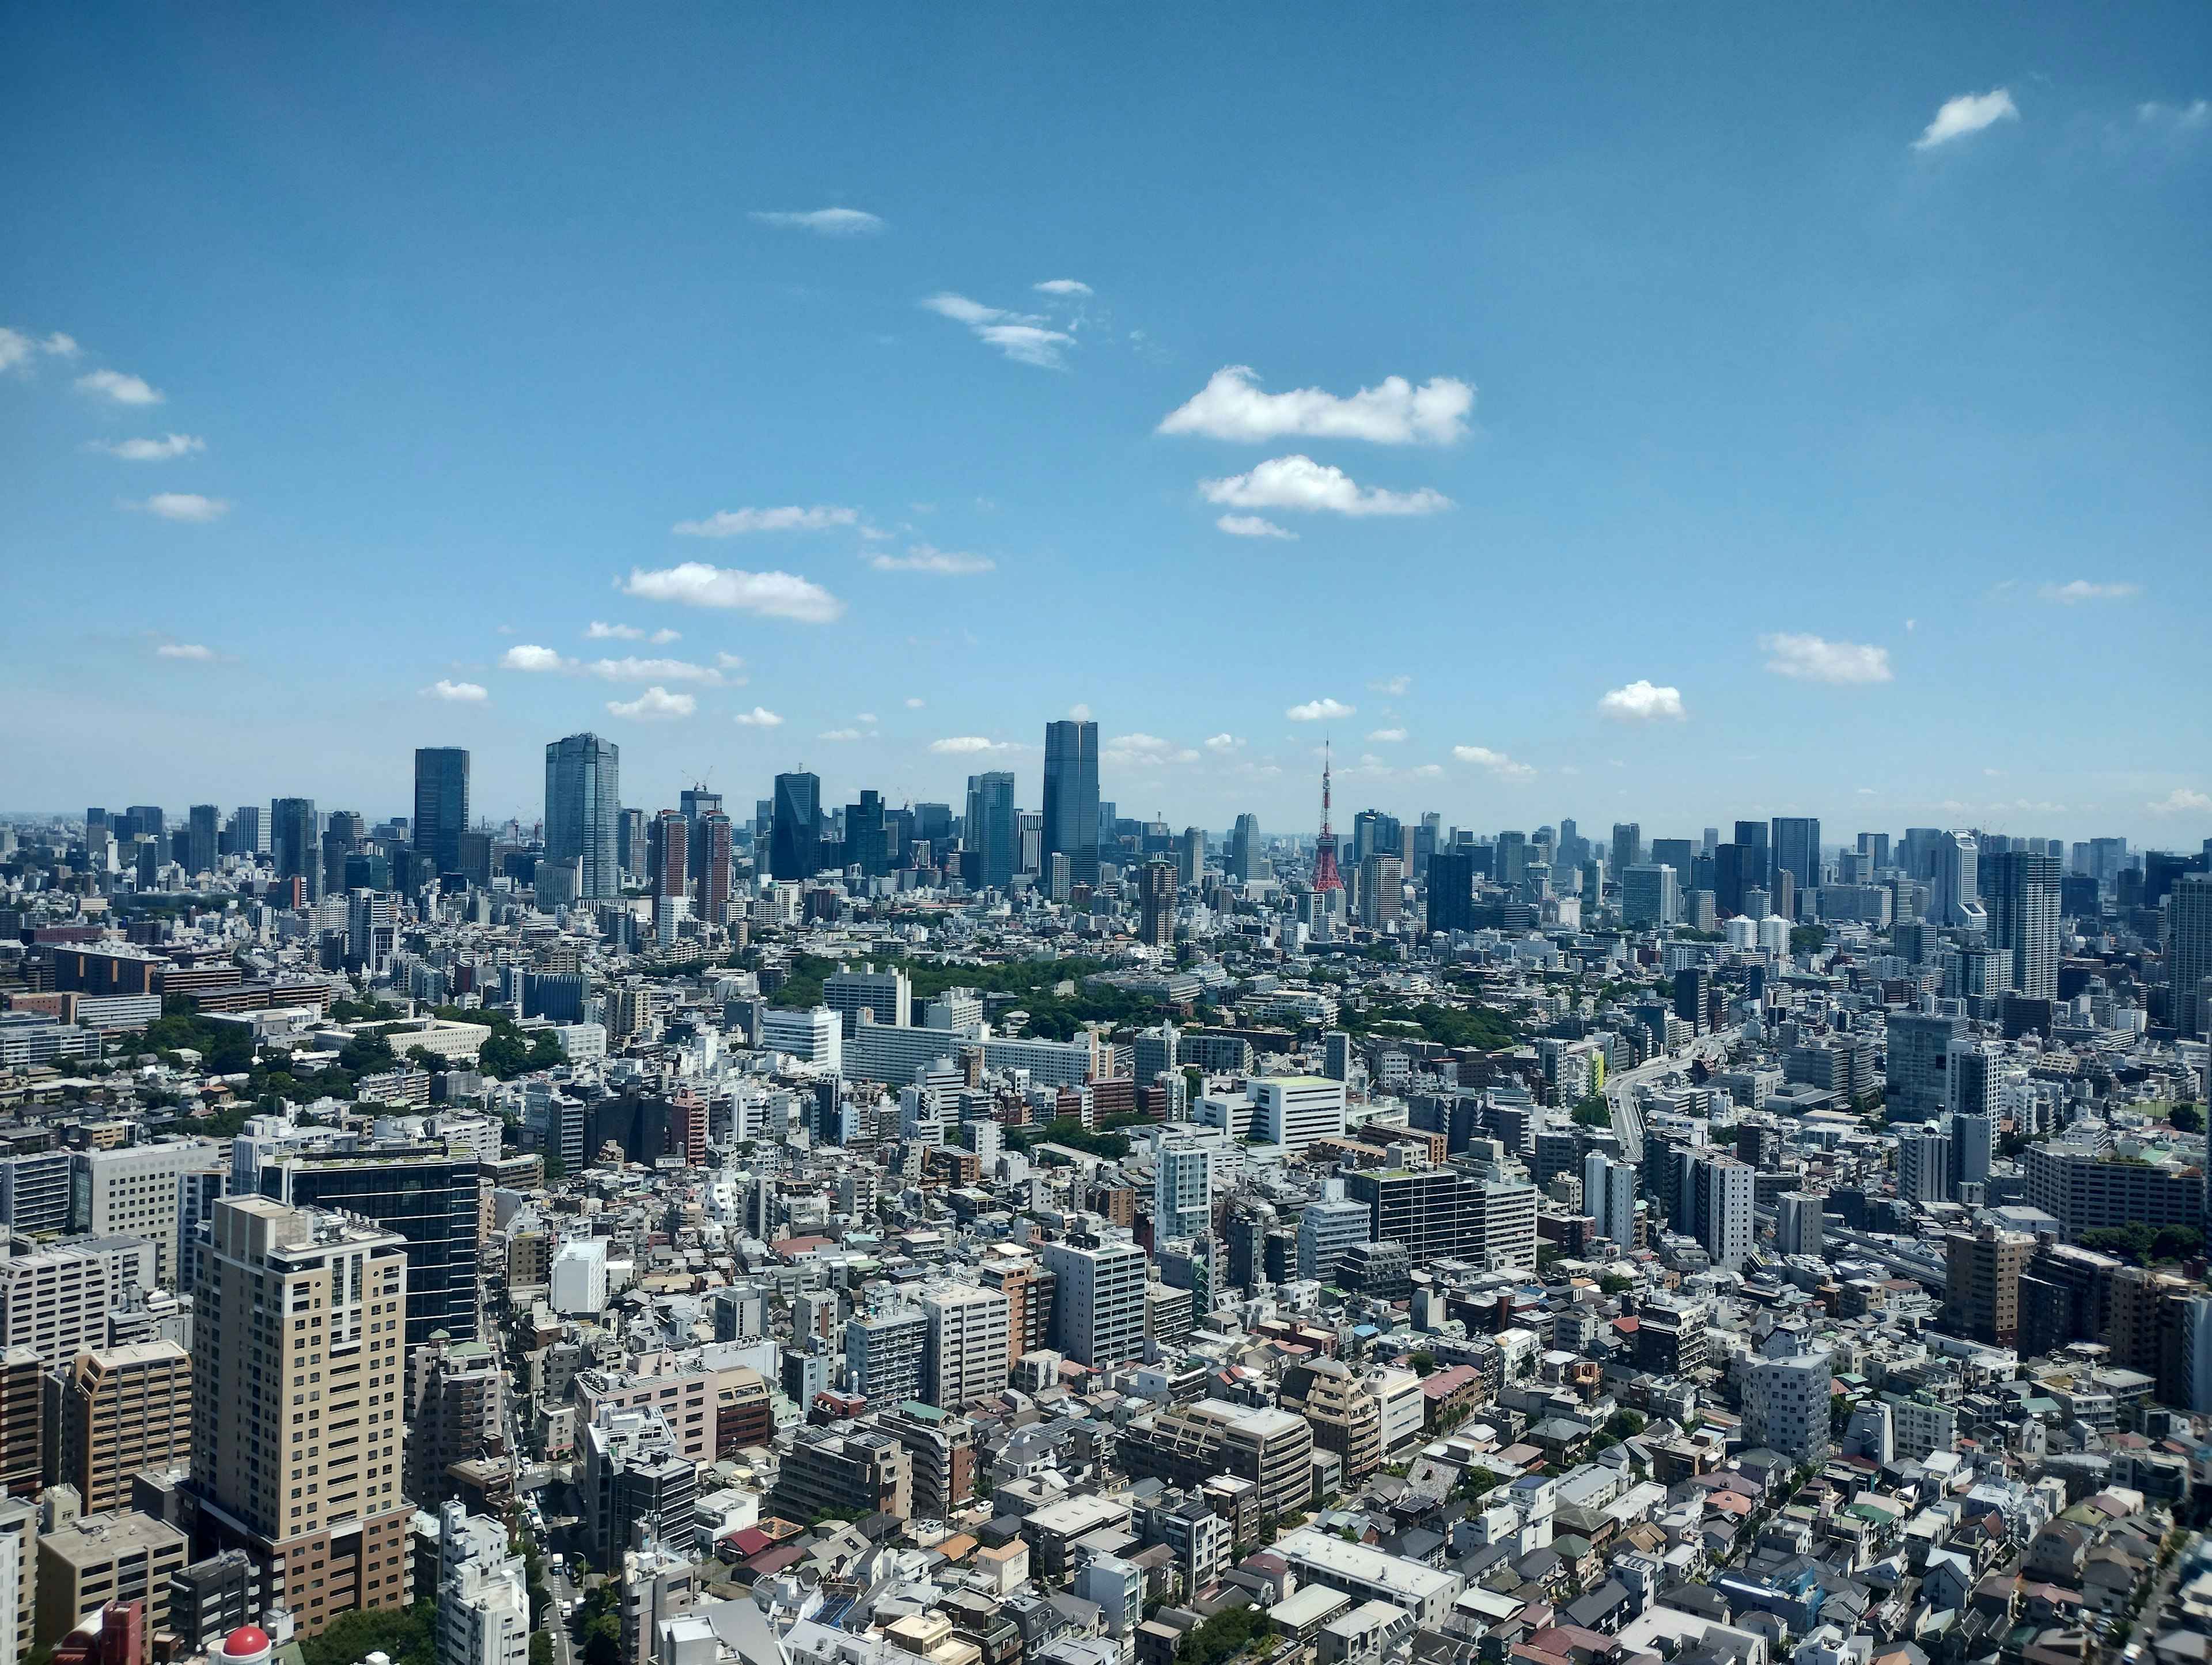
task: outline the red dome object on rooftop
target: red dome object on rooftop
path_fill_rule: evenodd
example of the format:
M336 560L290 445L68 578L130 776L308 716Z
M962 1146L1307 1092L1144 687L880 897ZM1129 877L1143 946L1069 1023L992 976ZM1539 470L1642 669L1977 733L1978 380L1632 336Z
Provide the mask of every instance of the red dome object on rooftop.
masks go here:
M232 1632L222 1644L222 1653L226 1660L241 1662L269 1659L273 1650L273 1642L268 1633L258 1626L247 1625Z

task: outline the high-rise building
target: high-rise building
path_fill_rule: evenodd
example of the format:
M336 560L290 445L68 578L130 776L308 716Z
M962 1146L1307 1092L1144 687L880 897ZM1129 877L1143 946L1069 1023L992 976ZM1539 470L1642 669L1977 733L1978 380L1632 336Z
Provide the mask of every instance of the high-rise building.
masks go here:
M268 851L266 812L258 805L241 805L233 811L228 837L229 853L249 858Z
M705 811L693 825L692 854L699 918L717 925L728 924L732 892L734 850L732 825L727 815L718 808Z
M439 1330L455 1340L474 1340L478 1334L477 1265L480 1181L477 1158L468 1152L449 1152L440 1145L398 1144L345 1150L329 1145L289 1150L259 1171L259 1188L264 1197L302 1209L338 1210L374 1222L404 1242L410 1267L404 1335L410 1347L427 1345Z
M678 1450L678 1439L663 1413L653 1407L599 1405L581 1437L585 1524L593 1559L605 1565L619 1556L641 1528L670 1542L684 1542L696 1510L699 1463Z
M2183 873L2170 887L2163 932L2164 957L2167 969L2172 1020L2178 1035L2186 1038L2203 1036L2212 1024L2212 991L2205 986L2212 977L2212 873Z
M1830 1443L1832 1384L1830 1354L1804 1346L1800 1337L1778 1330L1753 1358L1743 1386L1744 1437L1801 1464L1815 1462L1827 1453Z
M1395 925L1402 912L1402 862L1399 854L1377 853L1365 857L1359 865L1361 922L1371 930L1385 930Z
M649 825L648 838L653 922L656 940L665 946L675 941L677 922L687 915L689 902L688 868L691 828L678 811L668 809L656 815Z
M1011 1314L1009 1298L1003 1290L945 1282L926 1289L919 1299L927 1321L924 1399L930 1403L955 1412L1004 1391L1008 1376Z
M219 857L221 813L219 807L212 805L191 805L188 815L186 871L189 877L213 872Z
M621 808L618 745L586 731L547 744L544 823L544 861L575 864L575 898L584 902L618 897L621 892Z
M1929 1012L1892 1012L1887 1021L1884 1106L1886 1116L1893 1123L1931 1121L1946 1109L1948 1057L1962 1021L1955 1016Z
M928 1338L928 1316L920 1307L896 1306L854 1316L847 1321L844 1334L845 1388L879 1407L922 1397Z
M1822 878L1820 822L1817 817L1773 817L1771 823L1771 863L1774 872L1788 872L1792 877L1795 893L1800 896L1820 886Z
M1263 852L1261 828L1257 816L1248 812L1238 815L1230 842L1225 864L1228 878L1243 884L1270 877L1268 860Z
M1220 1158L1218 1136L1168 1133L1161 1135L1155 1154L1154 1235L1157 1242L1198 1237L1210 1230L1212 1199L1212 1179L1214 1165Z
M1640 825L1635 823L1614 823L1612 829L1610 871L1617 874L1625 873L1630 867L1642 863L1644 859Z
M270 817L270 851L277 878L301 880L307 900L319 900L322 893L324 866L321 856L319 824L313 800L302 798L283 798L272 801Z
M160 1144L72 1152L72 1226L95 1237L128 1235L149 1238L156 1246L156 1277L164 1281L174 1280L179 1259L179 1205L180 1176L214 1156L215 1146L202 1141L179 1140Z
M440 1571L436 1613L438 1665L527 1665L531 1630L526 1565L521 1556L512 1553L506 1524L493 1516L470 1517L463 1503L449 1500L439 1510Z
M1099 878L1100 829L1097 724L1092 720L1068 720L1048 723L1046 730L1042 805L1042 854L1061 854L1069 857L1072 883L1096 886Z
M1622 870L1620 906L1622 919L1631 926L1670 927L1680 921L1680 896L1677 871L1668 865L1637 864Z
M68 1365L58 1395L60 1480L76 1488L87 1513L110 1513L131 1508L132 1479L141 1469L170 1470L191 1466L193 1408L191 1359L174 1341L156 1340L81 1352Z
M1776 1200L1776 1249L1779 1254L1823 1256L1823 1231L1824 1198L1819 1194L1793 1191L1781 1194Z
M497 1352L482 1341L434 1339L410 1351L408 1359L406 1468L406 1493L418 1506L428 1508L455 1495L459 1482L447 1472L452 1466L500 1455L506 1448L507 1382Z
M807 771L778 774L775 778L769 868L771 876L777 880L803 880L813 878L819 869L821 856L822 815L819 777Z
M303 1632L315 1635L346 1611L403 1607L411 1592L390 1573L404 1563L413 1505L400 1480L402 1325L409 1277L407 1244L398 1234L342 1214L290 1207L266 1197L230 1197L216 1202L195 1298L193 1475L201 1523L221 1548L242 1548L260 1565L270 1597L280 1597Z
M1143 1357L1145 1340L1145 1293L1148 1258L1133 1241L1105 1241L1090 1233L1071 1233L1066 1239L1043 1243L1041 1252L1045 1265L1057 1278L1057 1350L1078 1363L1097 1368Z
M71 1200L72 1153L65 1150L53 1150L0 1158L0 1224L25 1237L55 1237L67 1231Z
M1976 1231L1953 1231L1945 1236L1946 1291L1942 1323L1947 1333L2001 1348L2014 1348L2019 1340L2020 1281L2038 1247L2033 1236L2001 1232L1992 1225Z
M1429 932L1469 931L1474 929L1474 865L1472 855L1465 851L1438 851L1430 857L1427 868L1426 925Z
M415 852L428 863L429 874L439 876L462 872L461 837L470 828L471 755L465 748L418 748L415 753L414 798L410 836Z
M1949 1137L1932 1124L1900 1129L1898 1137L1897 1194L1900 1200L1913 1203L1931 1203L1950 1200L1951 1147Z
M981 886L1004 890L1018 867L1018 846L1015 799L1015 776L1011 771L989 771L968 778L965 845L978 854Z
M1951 928L1986 929L1987 921L1978 887L1979 852L1977 841L1971 834L1940 833L1931 847L1930 915L1935 922Z
M1139 871L1139 892L1140 906L1139 939L1154 947L1173 946L1177 892L1177 870L1173 862L1164 860L1146 861Z
M1634 1225L1638 1172L1634 1164L1615 1161L1601 1151L1586 1153L1583 1165L1583 1212L1595 1219L1598 1231L1624 1254L1636 1248Z
M1990 946L2010 953L2012 988L2030 999L2056 1000L2060 953L2060 863L2047 854L2013 849L1996 855L1990 883L1985 893Z
M1753 1208L1757 1170L1732 1157L1717 1155L1706 1149L1682 1148L1676 1152L1677 1225L1686 1223L1715 1265L1738 1270L1753 1249L1754 1223Z

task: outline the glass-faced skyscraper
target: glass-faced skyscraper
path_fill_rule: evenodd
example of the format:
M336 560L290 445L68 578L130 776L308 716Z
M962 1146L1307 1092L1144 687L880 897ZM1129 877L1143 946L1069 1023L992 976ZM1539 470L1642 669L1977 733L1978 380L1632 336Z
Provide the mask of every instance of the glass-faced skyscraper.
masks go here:
M270 848L278 878L301 878L307 900L319 900L323 872L317 812L313 800L301 797L274 799L271 805Z
M1096 886L1099 877L1099 786L1097 767L1097 726L1095 721L1066 720L1048 723L1046 731L1042 805L1042 854L1046 859L1058 853L1069 857L1071 882Z
M1984 894L1990 947L2010 951L2012 986L2018 993L2033 998L2056 1000L2060 947L2060 863L2048 855L2014 849L1995 856L1993 878Z
M1784 871L1791 874L1796 892L1799 896L1821 884L1820 824L1818 817L1773 817L1771 822L1770 878Z
M619 748L615 743L586 732L549 744L546 752L544 860L550 862L575 862L577 899L614 898L621 894Z
M779 774L775 779L770 846L770 875L776 880L803 880L812 877L819 868L821 821L820 781L810 772Z
M435 875L462 872L460 841L469 824L470 752L459 748L418 748L416 752L412 839L416 852L428 860Z
M969 776L966 817L968 846L979 853L981 884L985 887L1006 890L1018 865L1018 839L1015 804L1015 777L1011 771L993 771Z

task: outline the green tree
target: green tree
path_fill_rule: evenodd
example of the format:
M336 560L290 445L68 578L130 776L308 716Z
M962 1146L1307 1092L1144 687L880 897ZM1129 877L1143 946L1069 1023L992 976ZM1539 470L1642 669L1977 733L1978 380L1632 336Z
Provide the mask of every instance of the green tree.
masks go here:
M1825 946L1827 938L1826 928L1818 925L1796 925L1792 927L1790 935L1790 945L1793 952L1816 952Z
M1216 1665L1243 1652L1254 1642L1266 1638L1272 1632L1272 1624L1263 1610L1248 1606L1225 1610L1185 1633L1176 1650L1176 1665Z
M1583 1099L1572 1109L1571 1118L1575 1124L1592 1127L1610 1127L1612 1120L1608 1102L1601 1093L1595 1093Z
M1416 1351L1409 1356L1408 1364L1417 1375L1425 1377L1434 1372L1437 1366L1437 1361L1433 1354L1425 1351Z
M435 1603L425 1601L402 1608L356 1610L341 1615L319 1635L302 1639L301 1646L305 1665L354 1665L372 1652L384 1652L398 1665L436 1665Z
M2187 1133L2203 1133L2207 1126L2204 1111L2195 1103L2181 1103L2174 1105L2169 1115L2170 1122L2177 1130Z
M555 1646L551 1632L541 1628L532 1634L529 1645L529 1665L553 1665L556 1656Z
M477 1066L482 1073L502 1080L526 1073L532 1068L528 1048L517 1035L499 1030L486 1039L479 1051Z

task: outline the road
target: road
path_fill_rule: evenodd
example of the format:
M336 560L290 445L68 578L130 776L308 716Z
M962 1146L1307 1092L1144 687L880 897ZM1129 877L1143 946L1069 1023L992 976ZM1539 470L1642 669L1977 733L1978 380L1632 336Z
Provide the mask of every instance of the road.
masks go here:
M1643 1162L1644 1127L1633 1089L1676 1071L1686 1073L1693 1061L1702 1057L1714 1065L1724 1059L1729 1048L1741 1038L1741 1029L1733 1028L1700 1037L1676 1053L1656 1057L1607 1079L1603 1089L1612 1116L1613 1131L1621 1142L1624 1159L1638 1165Z

